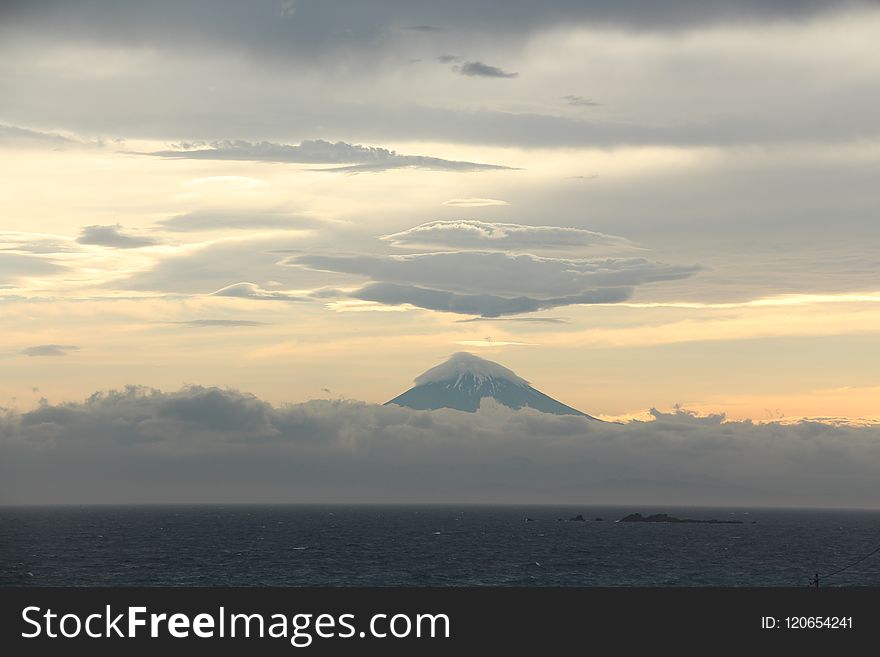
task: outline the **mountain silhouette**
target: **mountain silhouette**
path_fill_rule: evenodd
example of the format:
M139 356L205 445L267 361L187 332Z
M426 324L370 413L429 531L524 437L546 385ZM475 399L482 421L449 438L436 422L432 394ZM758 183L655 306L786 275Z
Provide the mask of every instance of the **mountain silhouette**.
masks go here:
M386 403L421 410L449 408L470 412L477 411L483 398L491 398L503 405L515 409L527 407L546 413L561 415L576 415L599 421L595 418L564 404L533 388L527 381L501 365L466 352L460 352L453 355L444 363L428 370L414 380L415 386Z

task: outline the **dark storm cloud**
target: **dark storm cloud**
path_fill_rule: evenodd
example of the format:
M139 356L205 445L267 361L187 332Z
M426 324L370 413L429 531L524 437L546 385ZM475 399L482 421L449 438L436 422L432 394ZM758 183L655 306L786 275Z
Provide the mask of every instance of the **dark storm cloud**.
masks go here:
M44 404L27 413L7 411L0 414L0 483L5 503L328 501L347 502L583 502L624 504L854 506L875 505L876 474L880 469L880 427L854 428L812 421L788 425L723 421L723 416L695 417L685 412L653 413L654 421L619 425L593 422L576 416L549 415L526 409L515 411L486 400L477 414L450 410L422 411L350 401L321 400L278 406L234 390L192 386L173 393L135 387L94 395L82 403Z
M38 345L25 348L20 353L27 356L34 357L55 357L66 356L69 352L79 350L79 347L74 345L46 344L42 345Z
M120 224L115 225L95 225L83 227L77 240L79 244L96 245L124 249L139 248L158 245L160 241L150 238L130 235L123 232Z
M502 69L495 66L488 65L478 61L469 61L454 69L461 74L467 76L499 78L514 78L518 77L518 73L512 72L507 72Z
M327 164L343 164L347 165L322 169L342 172L377 171L410 167L415 168L457 171L473 171L510 168L498 165L448 160L427 156L403 155L389 149L321 140L306 140L297 145L282 144L270 142L253 143L240 140L212 142L207 149L198 145L187 145L194 147L154 152L149 155L168 158L189 159L226 160L300 163Z

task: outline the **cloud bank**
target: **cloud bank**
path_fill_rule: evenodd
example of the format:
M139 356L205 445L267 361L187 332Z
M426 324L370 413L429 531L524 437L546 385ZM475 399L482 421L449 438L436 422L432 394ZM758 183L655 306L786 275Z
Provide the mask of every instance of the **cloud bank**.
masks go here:
M337 502L470 502L844 506L877 506L876 472L880 469L880 426L847 427L808 421L790 425L723 421L722 416L696 417L685 412L653 413L654 421L619 425L594 423L575 416L554 416L487 403L475 414L447 410L421 411L349 401L314 401L277 407L235 390L190 386L174 393L136 387L93 395L82 403L47 404L25 413L7 411L0 416L0 493L4 502Z
M564 259L481 251L461 251L389 256L300 255L288 258L285 264L315 270L363 276L376 281L348 294L354 298L392 305L408 304L425 309L490 317L530 312L567 305L621 302L629 298L635 286L653 282L688 278L700 270L699 266L673 266L640 258ZM334 291L324 290L322 294L330 297ZM346 294L338 289L335 294Z
M234 0L156 0L145 6L131 0L95 0L88 2L57 1L41 3L11 2L6 29L42 30L49 36L65 35L79 39L105 39L111 43L166 47L187 45L225 47L274 58L293 55L316 58L343 47L359 57L380 56L387 45L379 39L395 29L415 31L419 37L451 30L480 35L523 36L557 25L594 25L634 31L678 32L695 26L749 22L758 24L773 20L794 21L871 4L871 0L713 0L677 0L665 2L646 2L642 0L546 0L540 4L523 0L509 0L500 12L497 0L451 0L441 3L424 1L374 0L356 7L348 0L262 1L244 5ZM279 11L279 4L296 9Z

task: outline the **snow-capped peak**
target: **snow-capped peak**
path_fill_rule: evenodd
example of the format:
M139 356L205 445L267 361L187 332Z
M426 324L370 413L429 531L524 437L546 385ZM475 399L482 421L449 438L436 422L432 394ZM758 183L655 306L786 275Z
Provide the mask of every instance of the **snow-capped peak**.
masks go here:
M467 352L459 352L454 354L445 362L424 372L414 380L416 387L437 382L453 381L455 386L459 385L465 376L471 375L479 386L489 380L503 379L522 386L528 386L529 382L516 375L513 371L494 362L486 360Z

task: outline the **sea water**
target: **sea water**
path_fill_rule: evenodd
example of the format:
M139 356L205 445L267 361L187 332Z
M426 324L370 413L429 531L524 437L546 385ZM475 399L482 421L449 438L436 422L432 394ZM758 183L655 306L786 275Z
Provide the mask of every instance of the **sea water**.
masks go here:
M585 506L202 505L198 506L120 506L0 507L0 585L33 586L397 586L806 586L815 573L825 574L852 563L880 545L880 515L879 511ZM880 554L875 555L822 582L822 586L880 586ZM663 512L681 518L743 521L736 524L621 523L616 521L632 512L650 513ZM587 521L571 521L580 513Z

